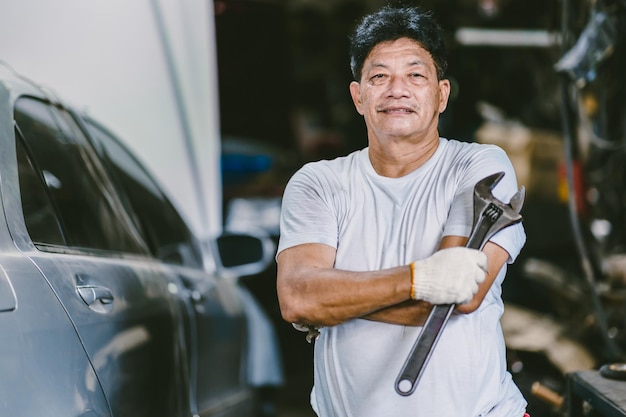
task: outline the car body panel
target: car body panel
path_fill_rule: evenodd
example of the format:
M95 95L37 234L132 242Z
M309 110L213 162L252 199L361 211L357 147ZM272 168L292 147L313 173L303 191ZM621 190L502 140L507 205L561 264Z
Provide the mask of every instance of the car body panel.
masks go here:
M11 280L18 305L14 310L0 312L0 328L2 332L0 347L1 367L0 400L0 415L25 416L33 415L66 416L110 416L108 405L96 375L72 324L62 306L41 274L29 260L14 251L8 254L3 250L0 262L6 274L17 278Z
M96 178L92 183L105 197L105 203L111 207L105 224L129 233L132 249L90 248L88 244L72 245L65 225L75 219L61 218L58 223L61 234L50 243L46 237L34 243L31 237L34 221L23 213L22 206L37 210L46 198L28 200L38 180L44 182L48 197L69 184L61 175L41 164L48 150L38 153L31 148L38 146L31 133L47 127L45 121L31 131L22 129L23 118L14 123L15 102L29 96L51 108L52 120L58 118L69 127L76 120L75 135L86 134L81 116L70 111L33 85L0 70L0 194L2 205L0 224L0 331L0 415L23 416L191 416L253 416L254 398L246 380L247 322L234 279L222 277L204 266L220 262L198 259L198 255L209 256L191 236L178 248L151 248L143 228L135 222L143 213L135 213L136 206L126 204L124 200L133 200L120 185L101 154L96 157L92 137L76 146L72 137L58 138L64 131L50 135L79 149L80 158L90 153L84 175ZM163 198L144 208L151 211L172 210L171 205L155 183L145 188L155 186ZM24 183L27 168L40 173ZM58 213L59 204L53 204L45 214ZM187 229L181 218L171 226ZM129 171L144 170L137 162ZM157 230L160 226L158 215L154 220ZM90 233L90 225L78 227ZM51 224L47 216L41 224Z
M201 416L209 416L221 413L229 415L245 415L250 412L243 409L249 408L252 394L245 383L246 352L232 346L247 346L246 325L240 299L233 281L218 276L207 267L199 268L203 262L194 247L192 238L154 180L148 174L145 169L119 142L109 130L88 118L83 120L86 130L90 132L96 148L109 170L113 172L113 181L119 190L123 190L123 202L137 214L137 227L145 231L151 238L148 245L156 256L169 261L164 265L169 274L177 278L188 295L185 299L188 325L187 329L188 337L195 341L188 344L189 368L193 381L191 393L197 406L196 412Z
M35 415L94 416L102 417L111 415L105 396L87 355L72 323L51 287L33 263L17 249L7 225L15 222L15 200L17 191L12 173L15 168L15 149L13 137L12 103L13 91L0 86L0 195L3 207L0 213L0 278L2 294L0 298L0 359L0 415L24 416Z
M178 331L176 323L180 322L180 312L170 292L174 290L175 284L168 285L167 277L148 263L140 261L101 259L96 256L49 254L34 251L27 254L43 273L68 313L81 339L108 398L114 415L153 416L159 415L172 416L183 415L184 404L171 399L182 398L177 391L182 385ZM90 306L79 293L79 289L104 291L111 301L102 302L96 298Z

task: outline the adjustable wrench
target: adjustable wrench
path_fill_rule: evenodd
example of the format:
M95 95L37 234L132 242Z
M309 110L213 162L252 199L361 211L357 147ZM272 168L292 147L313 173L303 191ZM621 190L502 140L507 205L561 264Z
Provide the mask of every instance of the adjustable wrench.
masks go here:
M481 250L490 238L499 231L507 227L522 221L520 213L525 195L525 190L522 186L507 205L493 196L492 191L495 186L505 175L502 171L485 178L477 183L474 190L474 209L473 228L467 243L465 247ZM454 303L453 304L434 305L425 323L421 332L403 366L395 383L396 392L403 396L411 395L416 387L422 372L443 329L455 307Z

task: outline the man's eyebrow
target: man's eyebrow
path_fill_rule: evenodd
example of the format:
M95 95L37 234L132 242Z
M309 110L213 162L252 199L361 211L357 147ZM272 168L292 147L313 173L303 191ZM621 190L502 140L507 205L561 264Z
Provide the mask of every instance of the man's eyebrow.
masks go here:
M415 66L427 66L427 64L424 60L418 59L410 61L407 64L408 67ZM374 62L373 64L372 62L371 68L388 68L388 65L384 63L378 63Z
M386 68L389 66L383 63L373 63L372 66L372 68Z
M371 71L377 69L388 69L389 65L382 62L372 62L370 67L369 68L365 67L363 69L364 73L368 71ZM406 68L417 67L426 67L428 66L427 62L419 58L415 58L417 59L412 60L407 63Z

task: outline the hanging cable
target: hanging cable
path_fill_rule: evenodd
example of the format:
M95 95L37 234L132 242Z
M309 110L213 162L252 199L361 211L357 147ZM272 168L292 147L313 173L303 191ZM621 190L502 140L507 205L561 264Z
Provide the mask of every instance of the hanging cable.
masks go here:
M602 272L598 263L590 254L582 231L577 202L579 198L575 185L574 170L574 147L576 142L573 113L569 93L572 84L568 73L562 70L562 66L560 71L561 106L560 111L562 119L564 160L568 193L568 205L570 222L575 243L580 258L582 271L589 288L593 307L601 333L610 356L617 359L622 357L622 352L614 340L610 337L606 315L597 288L597 277L601 276ZM565 47L569 38L570 0L564 0L562 18L562 40ZM558 70L562 61L556 66Z

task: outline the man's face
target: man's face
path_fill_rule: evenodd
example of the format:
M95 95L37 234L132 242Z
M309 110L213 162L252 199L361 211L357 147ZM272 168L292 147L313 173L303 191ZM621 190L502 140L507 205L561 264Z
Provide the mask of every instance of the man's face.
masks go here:
M360 82L351 82L350 91L357 110L365 119L370 139L383 140L387 138L404 138L409 137L416 141L426 137L430 138L438 137L437 126L439 114L445 110L450 90L449 80L438 80L435 64L431 56L419 43L407 38L402 38L395 41L382 42L373 48L364 63Z

